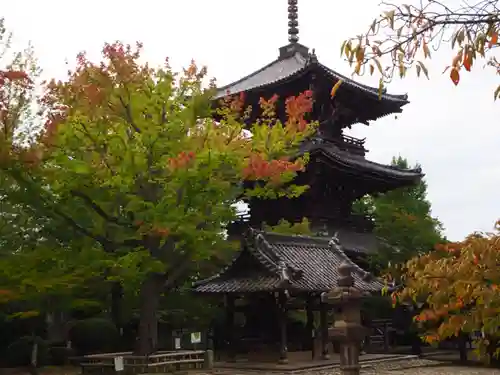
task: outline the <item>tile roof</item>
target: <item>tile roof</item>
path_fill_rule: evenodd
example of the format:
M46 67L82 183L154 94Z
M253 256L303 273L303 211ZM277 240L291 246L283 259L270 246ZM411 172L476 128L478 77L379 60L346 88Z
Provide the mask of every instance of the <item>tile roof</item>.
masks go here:
M307 52L309 48L302 46L296 52L281 56L277 59L254 72L236 81L219 88L215 96L216 99L221 98L228 94L234 94L259 88L286 80L312 70L321 70L329 76L335 81L341 79L346 85L359 90L373 97L378 99L380 89L359 83L331 69L317 61L316 56ZM398 95L388 94L385 90L382 94L383 100L402 106L408 103L408 98L406 94L402 95Z
M325 141L319 137L308 142L305 142L301 145L300 152L309 152L310 154L321 153L337 165L346 169L355 169L359 173L369 175L373 178L381 178L385 183L390 179L400 181L408 181L409 184L417 183L424 175L420 168L412 169L403 169L393 166L379 163L368 160L363 156L342 150L338 146L331 142Z
M337 235L339 240L345 252L349 254L352 253L371 254L375 253L378 248L379 242L378 238L372 233L363 233L355 232L351 230L341 229L337 229Z
M291 56L284 59L280 58L268 64L256 71L240 79L219 88L215 96L216 99L221 98L229 94L234 94L262 87L270 84L279 82L285 79L305 71L308 59L299 53L296 53Z
M315 292L326 292L335 287L339 276L338 269L343 262L347 262L353 266L353 274L355 281L355 287L367 292L378 292L383 288L384 284L350 260L336 236L332 239L315 237L282 235L251 230L241 250L230 265L220 273L208 279L197 282L194 286L194 291L204 293L220 293L270 291L287 289L292 291ZM243 258L253 258L258 267L250 267Z

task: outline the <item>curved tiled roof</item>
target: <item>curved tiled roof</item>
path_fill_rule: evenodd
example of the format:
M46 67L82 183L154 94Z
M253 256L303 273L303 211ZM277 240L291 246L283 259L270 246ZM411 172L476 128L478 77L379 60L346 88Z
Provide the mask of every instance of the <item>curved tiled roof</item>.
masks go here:
M334 143L325 141L321 139L314 139L308 142L304 142L301 146L300 153L309 152L310 154L321 153L333 162L346 168L351 169L355 169L358 173L372 175L373 177L378 176L382 178L386 181L389 179L401 181L408 181L409 185L416 183L425 176L420 168L414 169L404 169L389 165L383 164L368 160L363 156L358 155L342 150Z
M366 292L380 292L385 285L381 281L373 277L350 260L336 237L332 239L315 237L282 235L280 234L251 231L246 244L232 263L221 273L211 278L197 282L194 286L194 291L205 293L219 293L269 291L286 289L295 291L314 292L323 292L328 291L335 287L339 276L338 268L342 263L346 262L353 266L353 275L355 282L355 287ZM253 256L261 266L257 269L253 270L251 274L246 273L239 278L238 260L246 254Z
M310 70L319 69L331 77L335 81L342 79L344 84L368 94L373 97L378 99L380 89L359 83L318 62L315 55L303 52L308 50L307 47L302 46L297 51L282 56L254 72L244 77L217 89L215 99L221 98L229 94L236 94L257 89L296 77ZM408 98L406 94L402 95L389 94L384 90L381 96L382 100L401 106L408 104Z
M216 99L221 98L229 94L236 94L265 86L271 84L276 83L295 75L305 70L307 64L307 60L301 53L295 53L295 54L285 59L279 58L256 71L238 80L218 88L215 97Z

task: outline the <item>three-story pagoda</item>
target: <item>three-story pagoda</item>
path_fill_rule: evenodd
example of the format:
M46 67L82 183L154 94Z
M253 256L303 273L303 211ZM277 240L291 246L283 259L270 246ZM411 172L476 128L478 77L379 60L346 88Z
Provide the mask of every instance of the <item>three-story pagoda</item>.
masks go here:
M320 63L313 51L299 43L297 11L297 0L288 0L289 43L280 49L278 58L260 69L217 90L216 99L235 94L244 93L245 105L253 108L250 120L259 117L259 98L271 98L275 94L284 99L311 89L313 96L313 109L309 119L319 123L317 134L302 145L302 151L310 153L310 160L305 171L298 176L296 183L310 185L306 193L295 199L249 200L250 216L245 226L250 228L243 237L241 250L230 265L213 277L196 283L194 290L201 293L217 293L225 295L228 312L226 343L234 341L233 319L236 299L243 297L254 306L269 306L271 302L277 309L276 322L272 326L279 327L274 338L267 337L267 342L279 342L280 360L286 363L288 347L286 313L289 309L306 307L307 313L306 331L314 331L313 311L320 311L321 352L324 358L328 357L327 348L326 307L320 302L320 295L337 285L337 269L342 262L348 261L354 266L358 286L368 292L380 291L384 285L354 263L360 255L376 252L377 240L373 233L373 219L352 213L353 202L367 194L377 194L418 183L423 176L420 170L405 170L367 160L364 140L345 135L343 130L359 123L367 125L372 121L388 115L402 112L402 107L408 103L407 95L379 94L379 89L360 84ZM288 236L262 232L262 224L276 225L282 218L292 223L299 222L307 218L318 237ZM343 81L335 96L331 97L331 89L339 80ZM305 348L311 350L314 345L311 338ZM247 324L251 325L251 314L247 314ZM278 111L284 122L284 111Z

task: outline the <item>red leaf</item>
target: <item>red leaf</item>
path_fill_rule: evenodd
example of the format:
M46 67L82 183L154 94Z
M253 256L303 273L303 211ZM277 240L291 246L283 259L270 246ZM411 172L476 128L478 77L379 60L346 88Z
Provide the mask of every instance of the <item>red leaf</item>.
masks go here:
M470 55L471 54L466 53L464 57L463 65L466 70L470 72L471 70L472 63L472 59Z
M456 68L452 68L452 69L450 73L450 78L455 85L459 85L458 84L460 80L460 77L459 72Z
M490 41L492 45L496 45L498 42L498 34L497 32L493 32L491 36L491 40Z

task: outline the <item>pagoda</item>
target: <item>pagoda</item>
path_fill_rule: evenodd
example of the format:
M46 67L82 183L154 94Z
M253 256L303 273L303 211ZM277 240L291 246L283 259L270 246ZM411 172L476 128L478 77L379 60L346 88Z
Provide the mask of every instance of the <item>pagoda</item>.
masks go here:
M379 292L384 284L360 267L364 255L377 251L378 240L373 233L374 223L372 218L353 213L352 207L355 201L367 194L373 195L416 184L424 177L419 169L405 170L371 161L366 158L365 140L344 135L344 129L360 123L366 125L381 117L402 112L402 107L408 103L407 95L393 95L359 83L338 73L319 62L314 51L299 43L297 0L288 0L288 44L280 48L278 58L260 69L217 90L216 98L244 93L245 106L253 106L250 121L259 117L259 99L278 95L282 102L278 104L278 116L285 121L283 99L311 90L313 97L313 107L309 120L319 122L317 133L301 145L301 152L309 152L310 160L305 171L297 176L295 183L310 187L300 198L268 200L253 199L248 201L249 217L243 225L233 225L230 229L232 235L240 235L242 246L230 264L218 274L195 284L194 291L201 293L215 293L225 295L227 314L225 337L226 348L235 355L235 341L234 315L239 310L244 311L246 331L241 326L238 342L244 342L245 337L261 332L259 340L252 338L253 347L240 349L247 353L256 351L255 342L260 341L261 352L272 352L269 347L278 349L281 363L288 361L291 344L288 335L287 312L294 310L306 310L305 338L295 340L305 344L292 349L298 351L310 350L313 354L328 358L327 325L327 308L321 301L320 295L336 286L337 269L342 262L348 262L355 270L356 286L366 292ZM283 235L263 232L263 222L273 226L283 219L291 223L299 222L308 218L316 237ZM332 87L340 80L344 81L332 99L330 94ZM319 312L319 328L315 329L314 312ZM261 314L264 310L269 327L264 324ZM318 351L313 350L318 337L320 342Z

